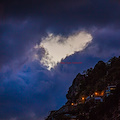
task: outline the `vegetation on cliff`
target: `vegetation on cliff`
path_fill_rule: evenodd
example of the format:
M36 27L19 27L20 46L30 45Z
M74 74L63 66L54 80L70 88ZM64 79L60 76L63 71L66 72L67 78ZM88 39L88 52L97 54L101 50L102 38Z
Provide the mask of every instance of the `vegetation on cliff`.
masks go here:
M66 104L59 110L56 111L52 114L48 116L47 120L53 120L51 119L58 120L72 120L70 119L79 120L106 120L104 119L108 120L111 118L115 119L113 118L119 115L115 112L119 109L117 107L119 102L120 94L120 56L118 57L114 57L110 59L107 63L102 62L104 61L99 61L95 66L94 68L91 68L83 72L83 74L81 74L79 73L73 81L72 85L70 87L66 96L67 100L68 100ZM111 94L108 96L106 95L107 87L111 85L115 85L116 86L116 90ZM95 97L93 97L94 99L90 99L91 95L92 96L96 96L99 95L103 100L103 101L98 103L97 105L95 102ZM89 97L90 100L87 103L86 101ZM98 98L98 97L96 98L97 100ZM102 95L100 94L103 93Z

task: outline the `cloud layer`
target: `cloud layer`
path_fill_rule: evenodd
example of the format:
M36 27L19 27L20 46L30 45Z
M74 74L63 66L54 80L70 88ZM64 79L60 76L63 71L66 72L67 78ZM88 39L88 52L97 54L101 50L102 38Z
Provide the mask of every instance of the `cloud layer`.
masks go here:
M106 61L111 57L120 55L120 13L119 15L120 8L120 4L119 0L51 0L1 0L0 3L0 120L43 120L50 110L54 110L58 108L66 102L65 95L68 89L76 75L80 72L94 66L100 59ZM82 62L82 64L74 65L76 64L62 64L56 62L62 61L61 60L67 62ZM49 71L43 67L39 61L41 61L46 65L51 67L57 64L54 68ZM34 60L36 56L39 60ZM87 31L82 33L79 31ZM37 43L37 45L34 49L34 47ZM35 56L33 61L33 55Z
M71 55L75 53L75 52L82 51L86 46L87 48L88 42L89 44L92 40L92 38L91 34L89 34L85 32L81 31L83 32L79 32L72 35L67 36L69 37L64 37L60 35L54 35L50 33L49 32L48 37L42 39L41 43L39 44L41 45L37 45L36 44L35 49L44 48L45 52L43 56L40 61L41 63L42 64L48 68L49 71L50 69L55 67L61 60L66 58L66 57ZM39 59L39 54L37 54L35 55L36 59Z

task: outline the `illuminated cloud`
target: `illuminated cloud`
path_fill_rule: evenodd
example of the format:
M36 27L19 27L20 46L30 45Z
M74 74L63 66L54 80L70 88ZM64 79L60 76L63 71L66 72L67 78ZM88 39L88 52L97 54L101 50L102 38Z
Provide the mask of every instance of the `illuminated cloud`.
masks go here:
M40 59L39 54L41 57L40 53L35 54L35 59L39 59L41 64L42 64L48 68L49 71L50 69L55 67L57 64L57 63L61 62L61 60L66 58L66 57L71 55L75 53L75 52L82 51L88 44L88 43L92 41L92 37L91 34L89 34L85 32L81 31L83 32L78 32L74 34L67 37L64 37L60 35L55 35L51 33L50 32L46 38L42 38L42 43L41 41L40 45L36 45L35 48L35 49L40 50L38 49L43 49L45 50L44 55L43 54L41 58Z

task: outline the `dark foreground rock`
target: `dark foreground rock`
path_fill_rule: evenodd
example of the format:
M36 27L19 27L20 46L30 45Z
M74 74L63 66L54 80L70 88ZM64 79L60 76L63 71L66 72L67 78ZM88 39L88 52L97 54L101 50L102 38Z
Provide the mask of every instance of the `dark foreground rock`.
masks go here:
M99 61L95 66L94 68L91 68L83 72L83 74L81 74L79 73L73 81L72 85L70 87L66 96L67 100L67 101L64 106L62 106L59 110L53 111L51 111L50 115L45 119L48 120L120 120L120 57L114 57L111 59L106 63L102 62L104 61Z

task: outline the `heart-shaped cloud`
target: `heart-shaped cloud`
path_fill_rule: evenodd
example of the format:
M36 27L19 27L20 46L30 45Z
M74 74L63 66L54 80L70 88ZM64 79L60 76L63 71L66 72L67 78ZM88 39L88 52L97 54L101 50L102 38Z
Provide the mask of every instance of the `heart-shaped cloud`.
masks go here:
M71 55L75 53L75 52L82 51L88 44L89 43L92 41L92 37L91 34L87 33L83 31L82 32L78 32L74 34L67 37L64 37L60 35L56 35L49 33L47 37L46 38L42 38L42 43L41 41L40 45L36 45L35 48L35 49L39 50L40 49L44 49L44 54L41 59L39 59L39 55L40 53L35 55L35 58L40 60L40 63L47 67L48 69L49 70L55 66L57 65L57 63L61 62L61 60L66 58L66 57Z

